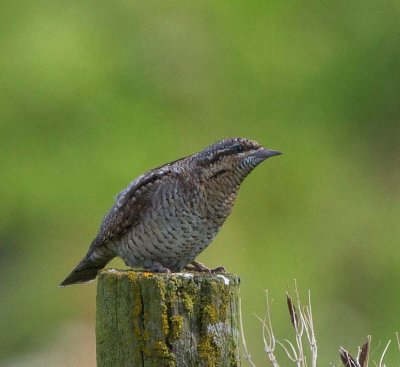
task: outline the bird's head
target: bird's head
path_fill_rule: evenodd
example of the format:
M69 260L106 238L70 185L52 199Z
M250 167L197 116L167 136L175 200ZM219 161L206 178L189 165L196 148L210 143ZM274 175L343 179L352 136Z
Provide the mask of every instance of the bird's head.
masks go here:
M235 179L238 184L259 164L267 158L281 154L277 151L266 149L256 142L245 138L229 138L218 142L206 148L195 156L199 165L204 171L208 179L213 179L220 176L229 176Z

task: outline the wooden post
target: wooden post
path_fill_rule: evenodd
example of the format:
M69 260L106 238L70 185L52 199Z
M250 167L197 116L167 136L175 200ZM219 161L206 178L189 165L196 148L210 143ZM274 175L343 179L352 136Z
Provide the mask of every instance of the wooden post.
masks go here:
M97 367L133 367L138 366L167 367L211 367L240 366L239 346L238 310L239 276L229 274L183 273L161 274L142 272L108 270L102 271L98 278L97 295L96 335L97 351Z

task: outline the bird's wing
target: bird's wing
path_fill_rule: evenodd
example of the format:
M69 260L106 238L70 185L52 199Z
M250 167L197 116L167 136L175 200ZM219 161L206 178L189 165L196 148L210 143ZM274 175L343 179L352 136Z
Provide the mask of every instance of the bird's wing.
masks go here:
M99 231L96 237L92 243L90 249L93 250L98 247L121 236L125 233L133 226L141 220L142 214L151 204L152 200L152 193L162 184L162 180L167 176L174 176L176 173L170 163L161 167L151 170L140 176L135 180L125 189L116 196L114 205L105 216L102 223Z

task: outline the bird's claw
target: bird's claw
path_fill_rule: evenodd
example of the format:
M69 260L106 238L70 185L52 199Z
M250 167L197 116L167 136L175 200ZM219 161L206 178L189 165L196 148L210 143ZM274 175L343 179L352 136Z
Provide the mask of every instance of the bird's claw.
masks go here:
M185 269L188 270L193 270L198 272L209 273L225 273L226 271L224 267L222 266L217 267L213 269L211 269L207 267L203 264L199 262L195 261L193 261L189 264L193 266L191 267L186 266Z
M165 267L161 264L157 262L154 262L149 269L150 272L159 273L171 273L171 271L170 269Z
M226 273L226 271L225 267L221 266L217 267L213 269L211 269L211 272L214 273Z

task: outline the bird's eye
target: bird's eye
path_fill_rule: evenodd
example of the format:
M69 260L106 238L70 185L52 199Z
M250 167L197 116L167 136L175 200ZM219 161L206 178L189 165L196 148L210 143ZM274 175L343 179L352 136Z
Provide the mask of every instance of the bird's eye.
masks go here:
M240 145L235 145L233 149L235 153L242 153L244 150L242 146Z

